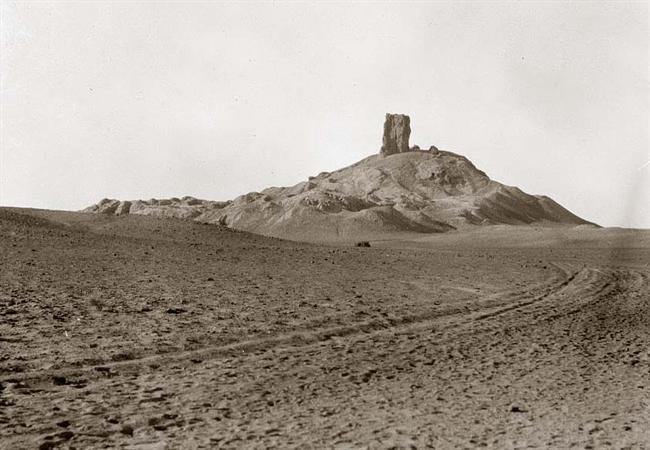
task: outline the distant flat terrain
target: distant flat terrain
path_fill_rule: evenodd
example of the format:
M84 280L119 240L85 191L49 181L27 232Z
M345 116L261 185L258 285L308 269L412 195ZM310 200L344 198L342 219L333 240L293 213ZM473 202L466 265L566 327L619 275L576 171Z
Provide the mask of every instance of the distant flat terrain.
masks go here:
M322 245L284 241L191 221L128 214L121 216L0 208L0 448L371 448L646 448L650 447L650 255L648 231L600 229L588 225L555 227L499 226L439 234L400 234L359 249L350 242Z
M589 225L570 226L538 225L515 226L507 225L495 225L486 227L477 227L441 234L401 234L387 237L376 241L376 245L404 248L443 248L447 247L488 248L534 248L593 249L650 249L650 230L614 228L602 228ZM610 257L615 257L616 251Z

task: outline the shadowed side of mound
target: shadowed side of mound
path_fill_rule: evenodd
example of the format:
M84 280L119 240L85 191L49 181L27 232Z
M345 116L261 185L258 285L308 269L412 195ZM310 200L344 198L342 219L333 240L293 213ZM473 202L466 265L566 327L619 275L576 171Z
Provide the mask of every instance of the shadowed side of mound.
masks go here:
M0 235L33 234L54 233L53 236L84 237L93 237L103 239L102 235L135 241L139 240L184 243L192 245L207 245L214 244L222 247L239 246L265 246L306 245L233 229L217 224L210 224L179 218L142 215L126 215L118 216L102 214L91 214L79 212L11 207L0 207Z

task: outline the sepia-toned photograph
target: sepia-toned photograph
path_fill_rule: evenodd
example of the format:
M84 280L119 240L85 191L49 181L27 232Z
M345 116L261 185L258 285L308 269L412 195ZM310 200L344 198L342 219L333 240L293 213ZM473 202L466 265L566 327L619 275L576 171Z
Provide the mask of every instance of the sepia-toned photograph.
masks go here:
M221 449L405 450L434 449L650 449L650 1L332 1L0 0L0 449L127 449L132 450Z

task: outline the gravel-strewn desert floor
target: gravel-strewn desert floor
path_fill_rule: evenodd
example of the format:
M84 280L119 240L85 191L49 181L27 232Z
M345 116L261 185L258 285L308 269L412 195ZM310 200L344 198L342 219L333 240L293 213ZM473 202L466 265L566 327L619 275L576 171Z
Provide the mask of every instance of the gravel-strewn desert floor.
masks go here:
M372 248L302 244L266 238L187 221L136 216L113 217L73 213L0 209L0 448L350 448L650 448L650 254L645 233L602 229L602 242L593 237L599 230L576 230L570 239L543 239L544 231L533 231L526 246L526 231L516 229L517 245L509 245L507 228L445 239L441 234L422 242L374 242Z

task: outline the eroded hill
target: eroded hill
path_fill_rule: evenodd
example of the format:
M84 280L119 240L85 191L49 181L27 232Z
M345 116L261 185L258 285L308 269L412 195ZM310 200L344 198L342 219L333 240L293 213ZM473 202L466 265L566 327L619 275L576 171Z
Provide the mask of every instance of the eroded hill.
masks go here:
M201 200L190 197L142 201L122 201L105 199L84 211L107 214L136 214L168 217L191 218L201 222L218 223L233 228L276 237L311 240L334 240L342 238L371 237L398 232L436 233L469 226L503 224L518 225L536 223L579 225L589 223L573 214L548 197L528 194L515 187L508 186L492 180L463 156L451 152L435 151L413 151L385 156L373 155L353 165L334 172L324 172L292 187L272 187L259 192L252 192L226 202Z

